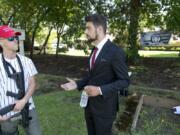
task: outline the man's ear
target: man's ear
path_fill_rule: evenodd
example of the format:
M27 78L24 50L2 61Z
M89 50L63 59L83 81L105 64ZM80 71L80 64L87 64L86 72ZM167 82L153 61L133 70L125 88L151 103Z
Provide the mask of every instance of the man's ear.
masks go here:
M99 32L103 33L104 31L103 32L103 27L101 26L96 27L98 28L98 32Z

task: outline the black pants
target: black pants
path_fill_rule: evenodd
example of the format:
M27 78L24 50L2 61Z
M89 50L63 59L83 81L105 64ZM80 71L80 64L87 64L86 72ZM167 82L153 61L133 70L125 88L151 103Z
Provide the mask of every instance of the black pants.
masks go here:
M86 112L85 111L85 116L87 129L88 131L88 135L110 135L112 134L111 130L112 132L112 125L115 118L115 116L109 117L108 118L106 117L94 115L92 113Z

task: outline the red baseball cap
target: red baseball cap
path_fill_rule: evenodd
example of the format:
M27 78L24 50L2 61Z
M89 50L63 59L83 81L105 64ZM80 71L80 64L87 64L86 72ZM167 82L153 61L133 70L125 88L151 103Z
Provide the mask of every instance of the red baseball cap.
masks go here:
M6 25L2 25L1 27L0 25L0 38L8 38L21 35L21 33L20 32L16 32L10 27Z

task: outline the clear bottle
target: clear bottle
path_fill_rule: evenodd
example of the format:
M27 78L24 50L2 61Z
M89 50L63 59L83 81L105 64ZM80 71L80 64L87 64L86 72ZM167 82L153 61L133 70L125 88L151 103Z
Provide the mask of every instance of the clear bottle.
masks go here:
M88 100L88 96L86 92L84 90L81 95L80 104L80 106L84 108L85 107L87 106Z

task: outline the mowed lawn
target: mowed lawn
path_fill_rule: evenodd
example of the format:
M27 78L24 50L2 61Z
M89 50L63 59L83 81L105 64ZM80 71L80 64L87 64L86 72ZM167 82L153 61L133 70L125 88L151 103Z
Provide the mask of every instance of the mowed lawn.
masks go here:
M84 112L82 108L80 108L79 103L79 99L80 93L76 91L72 92L58 91L60 92L55 92L41 95L39 96L35 96L34 99L37 111L39 116L41 127L42 127L43 135L86 135L86 130L84 118ZM21 129L21 134L24 135L23 131Z
M163 57L175 58L179 57L178 54L179 56L179 52L177 51L151 51L139 50L139 52L138 52L140 56L145 57L154 57L165 58Z

